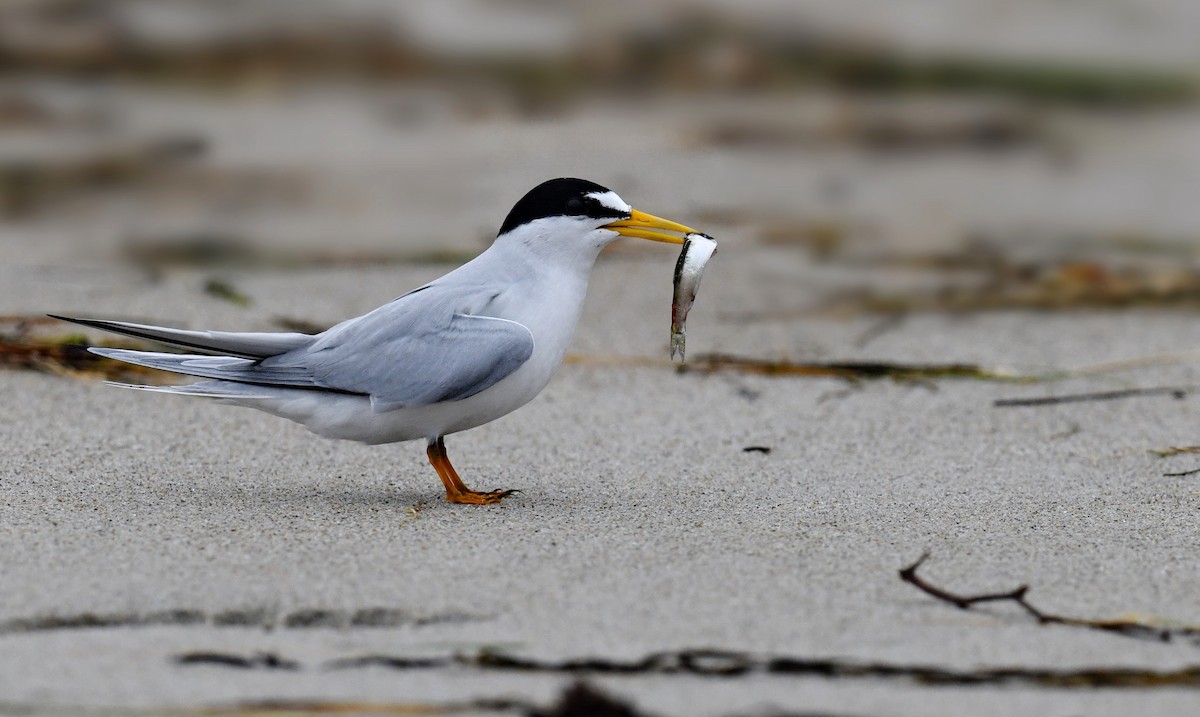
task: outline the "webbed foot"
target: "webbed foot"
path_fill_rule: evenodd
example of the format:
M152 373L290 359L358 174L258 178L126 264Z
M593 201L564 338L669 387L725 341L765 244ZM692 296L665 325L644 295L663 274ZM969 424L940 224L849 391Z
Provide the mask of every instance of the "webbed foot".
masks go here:
M468 489L464 491L447 491L446 500L453 503L477 505L487 505L499 503L505 498L519 491L515 490L498 490L486 492L473 491Z

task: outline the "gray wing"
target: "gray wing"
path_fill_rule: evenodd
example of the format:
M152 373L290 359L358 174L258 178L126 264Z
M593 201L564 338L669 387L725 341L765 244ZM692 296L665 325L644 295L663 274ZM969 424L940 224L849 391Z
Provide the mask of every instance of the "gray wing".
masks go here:
M440 325L418 333L402 333L363 342L348 342L310 354L306 360L316 384L322 387L371 395L372 409L378 413L405 407L465 399L490 387L515 371L529 359L533 350L533 336L527 327L515 321L456 313Z
M430 285L355 319L344 322L317 336L293 335L304 343L266 358L247 358L245 349L240 356L198 356L113 349L91 348L92 352L121 361L194 376L259 385L331 390L370 396L374 412L464 399L483 391L519 369L532 355L534 340L529 328L515 321L466 313L484 307L495 294L480 290L469 296ZM235 334L220 335L228 350L233 347ZM188 336L194 347L212 350L216 347L198 345L197 336Z
M483 291L474 297L433 285L422 291L409 294L364 316L333 327L308 346L260 361L259 369L292 380L301 375L315 387L369 395L375 412L464 399L483 391L517 370L533 354L534 338L529 329L518 322L465 312L482 308L492 296Z

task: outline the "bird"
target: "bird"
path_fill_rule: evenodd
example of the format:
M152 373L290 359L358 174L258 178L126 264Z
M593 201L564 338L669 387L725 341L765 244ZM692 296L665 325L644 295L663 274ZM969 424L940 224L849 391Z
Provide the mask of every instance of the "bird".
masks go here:
M375 445L425 439L427 458L444 486L447 502L487 506L501 501L515 490L476 491L467 487L450 462L444 437L486 424L525 405L541 392L563 361L582 309L591 271L602 249L622 236L682 245L692 228L634 209L613 191L586 179L559 178L540 183L514 204L489 247L460 267L363 315L345 320L320 333L196 331L119 321L49 315L56 319L176 347L187 354L95 347L88 350L105 358L203 379L183 385L143 385L109 382L125 388L207 398L259 410L297 422L320 436Z

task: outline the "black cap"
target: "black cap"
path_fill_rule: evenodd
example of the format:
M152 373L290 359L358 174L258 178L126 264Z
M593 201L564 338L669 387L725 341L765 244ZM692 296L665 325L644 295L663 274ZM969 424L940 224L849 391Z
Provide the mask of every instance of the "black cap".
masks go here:
M610 192L607 188L587 180L572 178L557 178L542 183L531 190L517 202L507 216L498 233L502 235L522 225L541 218L564 216L576 216L616 220L629 217L628 213L606 205L587 195Z

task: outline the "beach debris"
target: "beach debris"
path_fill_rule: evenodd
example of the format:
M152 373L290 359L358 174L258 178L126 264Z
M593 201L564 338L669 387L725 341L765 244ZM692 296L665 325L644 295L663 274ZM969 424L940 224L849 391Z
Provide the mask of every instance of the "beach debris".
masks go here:
M44 316L13 315L0 317L0 368L31 370L79 378L94 378L125 382L152 383L164 381L162 372L113 361L88 352L89 346L98 345L113 348L146 348L142 342L119 341L100 343L90 342L85 335L78 333L52 333L47 329L62 327L61 321Z
M281 657L274 653L263 652L247 657L227 653L211 652L192 652L180 655L175 658L176 663L182 665L195 665L199 664L214 665L244 669L299 670L299 662Z
M675 267L673 283L674 287L671 318L670 353L672 360L678 352L681 363L685 359L685 323L699 288L705 266L716 250L717 244L712 238L704 234L694 233L687 235Z
M262 606L230 609L213 612L184 607L151 612L48 614L29 617L18 617L0 621L0 635L34 633L54 631L150 627L211 626L223 628L242 628L267 630L358 629L388 629L400 627L420 627L439 624L457 624L490 620L490 616L453 612L416 614L409 610L394 607L372 606L343 610L316 608L303 608L288 612Z
M882 98L845 98L836 103L811 107L810 111L718 118L689 131L685 139L693 146L778 149L801 147L853 146L880 153L918 152L951 149L998 151L1017 148L1037 143L1048 144L1051 138L1039 116L1027 106L1016 103L986 102L973 97L966 101L952 97L900 97Z
M1026 598L1030 585L1021 585L1013 590L967 596L956 594L929 582L917 575L917 571L931 555L926 551L915 562L899 571L899 578L935 598L964 610L987 602L1013 602L1040 624L1054 624L1091 629L1142 639L1169 642L1177 638L1185 639L1200 646L1200 625L1175 625L1159 618L1137 617L1124 617L1113 619L1094 619L1065 616L1046 612L1032 605Z
M329 699L325 700L276 698L250 701L216 707L186 707L171 709L169 713L177 717L297 717L301 715L370 715L382 717L388 715L414 717L420 715L521 715L525 717L650 717L647 713L582 680L577 680L564 687L554 701L548 704L509 696L483 696L461 701L413 702L346 700ZM179 665L205 665L243 669L262 669L291 670L300 669L300 663L269 652L260 652L248 656L224 652L195 652L177 656L174 662ZM375 665L392 669L420 669L444 667L442 661L417 658L382 659L364 662L362 666Z
M993 403L994 407L1029 407L1093 401L1103 401L1148 396L1161 396L1165 395L1177 400L1183 400L1193 388L1183 387L1153 387L1073 394L1068 395L1027 398L997 399Z
M1200 270L1186 267L1165 267L1111 266L1093 261L1073 261L1054 264L989 262L984 282L974 286L953 285L930 292L907 294L884 294L865 289L836 299L818 312L841 315L868 312L892 314L924 311L956 313L1011 310L1064 311L1103 309L1157 308L1194 310L1200 307ZM812 314L812 310L773 313L760 318L780 318L789 314Z
M706 373L732 372L770 376L802 376L839 378L854 382L887 378L897 381L923 381L946 378L1020 382L1035 382L1049 377L1018 374L1000 369L987 369L978 365L961 363L935 364L915 364L880 362L797 362L786 360L774 360L723 354L702 354L686 365L678 367L678 371Z
M1178 455L1190 455L1200 453L1200 446L1173 446L1166 449L1153 449L1148 452L1161 458L1166 458ZM1163 473L1162 477L1185 477L1200 474L1200 468L1184 471Z
M241 292L230 283L222 279L214 278L209 278L205 283L203 287L203 291L210 296L236 305L244 308L248 307L252 304L252 300L245 294Z
M942 668L925 664L894 662L865 662L849 659L699 648L651 653L630 659L591 657L542 660L490 649L437 655L392 655L376 653L315 663L300 669L336 670L385 668L400 671L463 668L495 672L578 676L595 675L662 675L721 679L750 674L799 677L818 676L824 679L908 679L918 684L976 686L1005 684L1069 689L1120 688L1132 689L1200 687L1200 667L1190 666L1164 671L1149 668L1091 667L1064 669L1009 667ZM258 653L245 656L234 653L188 653L215 657L177 664L211 664L243 669L255 666ZM546 713L531 708L524 714L560 717L562 713Z
M1055 433L1048 436L1052 440L1064 440L1080 434L1083 430L1080 424L1072 422L1063 430Z
M772 451L771 447L756 445L743 447L742 451L746 453L760 453L766 455L770 454Z
M661 368L670 367L681 373L733 373L777 377L839 378L854 383L866 380L891 379L895 381L924 382L940 379L958 379L1029 383L1055 380L1072 376L1067 372L1054 372L1043 374L1024 374L1001 368L987 368L976 364L960 363L932 364L911 364L899 362L825 362L795 361L784 358L772 359L727 354L709 353L697 355L685 365L675 365L669 360L646 357L567 354L563 363L578 365ZM758 397L756 392L751 391L743 396L751 400Z
M1200 311L1200 270L1191 266L1191 260L1152 264L1118 264L1116 260L1058 261L1013 261L983 244L973 244L962 252L893 256L850 256L854 252L840 251L838 260L855 266L926 271L943 284L930 289L888 291L866 286L832 293L826 300L815 303L722 313L724 320L744 322L787 321L817 316L841 318L873 314L883 316L889 324L912 314L927 313L961 314L1002 311L1068 312L1072 311L1150 309ZM803 240L802 234L793 234L799 243Z
M1177 447L1173 446L1166 449L1156 449L1149 451L1153 454L1159 457L1168 457L1185 454L1195 454L1200 453L1200 446L1187 446Z
M402 264L425 265L462 264L479 254L475 249L381 250L278 248L263 246L255 237L200 233L175 237L143 237L132 240L122 247L122 257L131 263L149 270L181 268L252 269L287 271L344 267L355 268Z

